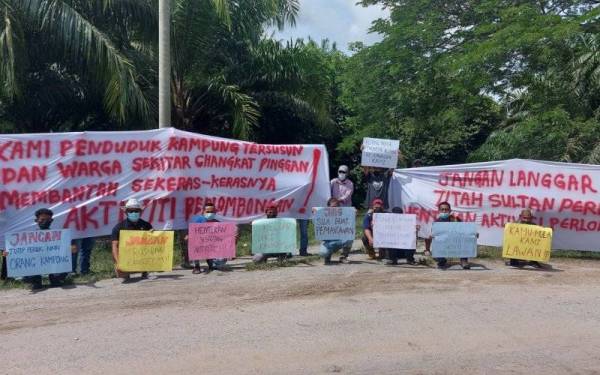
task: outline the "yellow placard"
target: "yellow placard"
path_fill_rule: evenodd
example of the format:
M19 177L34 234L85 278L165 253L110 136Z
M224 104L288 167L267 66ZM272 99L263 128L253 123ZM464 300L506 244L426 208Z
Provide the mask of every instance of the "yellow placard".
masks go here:
M510 223L505 226L504 233L502 256L505 258L534 261L547 262L550 258L552 242L552 229L534 225Z
M121 230L119 238L119 244L118 269L125 272L169 271L172 271L174 239L174 231L137 231Z

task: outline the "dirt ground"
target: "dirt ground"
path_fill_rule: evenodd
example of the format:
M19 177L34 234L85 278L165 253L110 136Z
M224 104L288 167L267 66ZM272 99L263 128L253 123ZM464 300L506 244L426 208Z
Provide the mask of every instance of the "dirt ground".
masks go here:
M360 374L600 374L600 261L552 260L553 270L515 269L507 267L499 260L475 260L481 266L465 271L456 266L445 271L423 266L385 266L355 253L352 264L328 266L318 263L290 268L248 272L239 264L250 260L238 259L232 272L216 271L207 275L193 275L189 269L154 275L151 279L123 285L116 279L100 281L94 285L49 289L35 294L18 288L0 292L0 374L163 374L172 373L233 374L310 374L333 373Z

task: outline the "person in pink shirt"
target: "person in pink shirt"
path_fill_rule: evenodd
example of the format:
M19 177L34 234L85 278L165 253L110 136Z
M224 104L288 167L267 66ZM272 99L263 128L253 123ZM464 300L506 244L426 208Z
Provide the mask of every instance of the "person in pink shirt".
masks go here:
M341 165L338 169L338 177L331 180L331 197L336 198L339 203L339 206L344 207L348 207L352 206L352 197L354 189L353 183L348 177L349 168L345 165Z

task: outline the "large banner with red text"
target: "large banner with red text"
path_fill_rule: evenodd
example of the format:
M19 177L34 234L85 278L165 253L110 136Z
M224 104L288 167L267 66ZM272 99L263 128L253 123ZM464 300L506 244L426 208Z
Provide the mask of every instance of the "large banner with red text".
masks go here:
M554 234L552 245L553 249L567 249L600 251L600 166L592 165L514 159L503 161L420 168L400 169L395 171L390 188L390 207L403 207L406 214L415 214L424 234L430 232L431 224L437 216L437 204L446 201L452 206L452 211L464 221L477 223L479 236L478 243L482 245L502 246L503 228L507 223L518 221L521 210L528 208L532 210L535 224L553 228Z
M122 207L128 198L138 198L145 207L141 217L158 229L186 229L190 218L199 212L206 201L212 201L216 206L218 218L239 223L248 222L262 217L267 205L274 203L278 205L280 217L309 218L312 207L324 206L330 194L329 188L328 156L324 145L266 145L201 135L171 128L145 131L0 135L0 234L33 229L34 211L44 206L54 211L53 229L70 228L75 238L109 234L113 226L125 217Z

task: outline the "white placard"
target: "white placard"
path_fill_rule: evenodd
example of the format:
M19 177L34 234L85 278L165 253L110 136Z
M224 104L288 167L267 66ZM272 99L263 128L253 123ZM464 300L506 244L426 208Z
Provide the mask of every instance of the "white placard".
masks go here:
M366 166L389 168L396 168L398 160L399 144L399 140L394 140L371 138L363 138L363 144L361 165Z
M414 249L416 249L416 215L412 214L375 213L373 219L373 227L374 247L379 248Z

